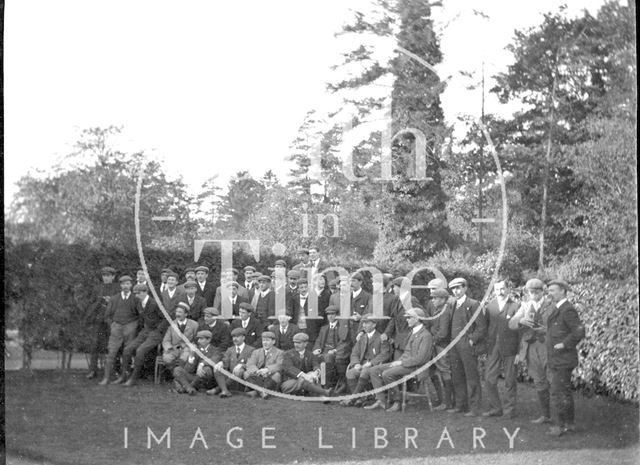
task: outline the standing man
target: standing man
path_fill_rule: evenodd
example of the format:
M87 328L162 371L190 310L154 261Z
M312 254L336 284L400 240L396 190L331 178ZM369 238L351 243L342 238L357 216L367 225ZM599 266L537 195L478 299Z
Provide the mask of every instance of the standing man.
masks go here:
M261 336L263 329L260 322L253 315L253 306L248 303L244 302L239 304L239 319L234 319L231 325L232 330L231 333L233 337L233 330L239 328L243 329L245 333L243 340L248 346L259 347L261 342Z
M136 273L136 283L134 284L147 284L145 274L143 269L138 269Z
M167 279L169 274L174 272L169 268L165 268L161 270L160 278L161 282L160 286L160 290L159 294L162 294L167 288Z
M98 384L103 385L108 384L118 352L123 345L126 346L135 338L138 325L138 314L137 303L131 292L133 279L130 276L124 275L119 280L121 292L111 297L106 313L105 318L107 323L110 328L110 334L108 344L108 351L103 380ZM123 373L128 367L122 366Z
M358 272L351 277L351 288L352 292L351 299L351 309L350 307L352 321L350 321L350 332L351 340L355 341L359 330L359 323L362 315L368 313L372 313L372 301L371 294L366 291L362 288L362 284L364 281L364 276Z
M264 330L269 326L269 318L275 316L276 307L275 298L275 294L271 287L271 278L266 275L261 275L258 279L260 287L260 291L258 293L258 298L255 307L255 313L256 317L260 322Z
M434 346L435 356L444 351L446 347L450 342L451 322L453 307L449 305L450 294L443 288L437 287L430 291L431 304L429 306L431 312L428 316L436 318L431 320L430 329L434 339ZM444 354L432 367L435 367L435 381L434 376L430 377L439 395L438 384L442 383L442 393L439 400L441 402L433 410L446 410L453 409L453 389L451 363L449 353ZM437 380L441 383L436 384Z
M244 276L245 277L244 286L247 290L248 296L247 302L251 302L258 286L257 281L254 281L254 276L256 272L255 268L252 266L245 266L243 270Z
M124 385L128 387L133 386L139 377L142 370L146 355L160 344L169 325L154 299L149 296L146 284L135 284L133 291L138 302L138 312L141 316L143 323L142 329L134 340L125 346L123 353L122 376L113 383L124 382L126 375L126 369L129 367L132 357L134 361L131 375Z
M276 390L280 384L283 359L283 352L274 346L275 342L275 334L269 331L262 332L262 347L253 351L247 363L247 368L244 374L244 379L252 383L270 390ZM253 390L248 393L251 397L255 397L259 394ZM269 395L265 392L261 392L260 395L263 399L267 399Z
M553 425L548 433L554 436L559 436L568 431L575 432L574 403L572 393L571 373L578 364L578 354L575 346L585 337L585 329L574 306L567 299L568 285L564 280L556 279L548 283L549 293L555 303L555 308L549 316L547 322L547 345L548 361L551 374L551 394L552 416Z
M331 396L331 389L324 389L318 384L320 379L320 361L307 347L309 339L308 335L304 333L296 333L293 338L294 347L286 351L283 355L283 363L282 367L283 381L281 385L281 389L283 393L294 395L302 395L309 393L327 397Z
M515 358L518 351L519 341L519 334L517 330L510 329L508 323L518 310L519 304L511 299L509 290L506 281L502 280L494 283L494 292L496 296L486 307L486 315L488 322L487 347L488 355L486 377L486 386L490 409L482 416L499 416L503 414L507 417L515 418L515 411L517 387ZM506 395L504 409L499 396L497 384L502 365L504 373Z
M184 285L185 295L181 299L182 302L186 302L189 306L189 315L187 317L197 322L201 322L203 318L203 310L207 307L205 299L197 294L198 286L197 282L193 280L189 280Z
M178 280L178 274L172 271L167 272L166 288L162 292L161 297L163 305L166 311L171 315L173 315L177 306L179 302L183 301L183 297L184 293L177 288Z
M552 299L544 296L544 284L540 279L534 278L527 281L525 287L529 297L529 301L523 301L515 315L510 319L508 324L510 329L522 331L520 350L516 357L516 361L526 362L528 374L532 377L538 397L541 410L541 416L531 421L535 424L549 423L551 419L550 410L550 383L551 375L549 370L546 343L547 323L549 315L554 311L555 305Z
M115 269L109 266L101 268L102 283L93 288L91 303L87 308L85 316L85 322L91 338L90 347L90 353L89 372L85 378L92 379L97 376L98 362L100 355L106 352L109 335L109 327L105 320L106 313L108 305L112 296L118 293L120 288L118 284L113 282L116 274Z
M405 313L411 332L404 351L400 359L392 362L379 365L370 369L371 382L375 390L391 383L411 373L426 363L431 358L433 339L431 335L421 322L425 317L424 311L419 308L412 308ZM386 392L377 392L375 404L363 407L368 410L386 409ZM393 412L400 410L400 404L397 400L386 410ZM389 392L391 399L397 398L398 388L394 386Z
M209 270L206 266L196 266L195 270L196 282L197 286L196 290L196 294L201 297L205 300L205 307L209 307L213 306L214 299L215 295L215 288L211 282L207 281Z
M480 313L468 331L451 349L451 358L456 408L447 411L452 412L463 413L468 417L479 416L481 403L481 387L478 369L478 356L486 352L486 319L484 314ZM457 338L478 308L480 303L466 296L468 282L463 278L456 278L449 283L449 287L452 291L456 301L452 314L451 327L451 339Z
M244 302L247 302L247 300L238 294L239 285L236 281L226 282L225 286L228 290L228 301L232 310L233 317L237 317L239 313L239 305ZM214 306L219 312L221 315L223 313L224 297L220 297L222 298L217 301L217 305Z

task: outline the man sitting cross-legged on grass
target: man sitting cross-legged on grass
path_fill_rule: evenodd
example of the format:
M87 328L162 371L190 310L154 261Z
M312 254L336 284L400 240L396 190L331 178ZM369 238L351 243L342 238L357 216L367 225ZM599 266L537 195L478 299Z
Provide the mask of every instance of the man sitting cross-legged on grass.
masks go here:
M231 396L228 387L237 390L243 390L244 386L234 381L227 381L225 376L218 370L223 368L239 378L243 378L250 355L255 348L245 343L246 330L243 328L234 328L231 332L233 343L231 347L227 349L223 356L223 359L214 365L214 375L219 386L206 392L209 395L215 395L219 393L222 398Z
M187 393L194 396L199 388L211 388L215 382L213 368L210 364L193 351L188 357L184 366L178 366L173 369L174 383L174 388L179 393ZM211 344L211 332L207 330L198 331L196 338L198 346L201 352L211 360L214 364L220 361L222 357L220 350Z
M254 350L249 359L246 370L244 374L244 379L252 383L271 390L276 390L281 382L281 374L283 359L283 352L274 346L276 338L274 333L269 331L262 332L262 348ZM255 398L258 394L254 389L247 394ZM263 392L259 395L264 399L268 398L267 393Z
M320 362L319 358L306 348L310 337L306 333L300 332L293 336L294 348L285 352L283 358L283 381L281 387L283 393L295 395L303 395L306 393L310 393L328 397L332 394L332 389L324 389L318 384L320 376Z

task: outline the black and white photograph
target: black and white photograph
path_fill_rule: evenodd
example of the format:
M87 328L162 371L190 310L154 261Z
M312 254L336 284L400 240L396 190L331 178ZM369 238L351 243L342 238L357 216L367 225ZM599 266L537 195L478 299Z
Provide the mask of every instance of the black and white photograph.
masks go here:
M1 1L2 34L4 229L4 340L2 457L9 465L254 465L637 464L640 460L640 330L638 272L636 0L331 0L221 1L111 0Z

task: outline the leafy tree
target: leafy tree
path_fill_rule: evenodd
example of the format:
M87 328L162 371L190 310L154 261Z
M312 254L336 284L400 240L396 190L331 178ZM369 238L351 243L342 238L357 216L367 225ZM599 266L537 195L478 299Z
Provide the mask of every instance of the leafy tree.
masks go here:
M254 210L258 209L263 202L265 193L265 186L259 181L252 178L248 171L239 171L229 182L227 193L221 197L220 214L218 225L227 233L235 233L240 232L244 229L245 223Z

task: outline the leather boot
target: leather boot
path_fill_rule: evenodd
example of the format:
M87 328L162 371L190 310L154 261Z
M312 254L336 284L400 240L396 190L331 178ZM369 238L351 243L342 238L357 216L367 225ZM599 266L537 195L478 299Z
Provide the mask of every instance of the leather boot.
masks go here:
M133 386L135 385L138 378L139 378L140 372L141 371L140 367L134 367L134 369L131 375L124 385L124 386L129 387Z
M304 381L302 384L302 388L308 392L322 396L329 397L330 395L330 391L331 390L322 388L321 386L314 383L312 383L308 381Z
M443 394L441 382L440 378L438 375L434 375L430 378L432 382L436 392L436 403L435 401L436 406L442 405L444 401L443 398Z
M538 391L538 396L541 408L542 417L543 416L546 418L550 418L550 391L548 390Z
M108 384L113 368L113 362L107 361L105 364L104 376L99 385L103 385L103 386Z
M111 384L120 384L126 381L127 377L127 373L123 370L121 375L113 381L112 380Z
M355 379L350 379L348 378L346 379L349 393L354 394L357 387L358 381Z
M438 410L451 410L453 407L453 387L451 379L442 379L443 387L443 398L442 402L439 406L434 409Z

